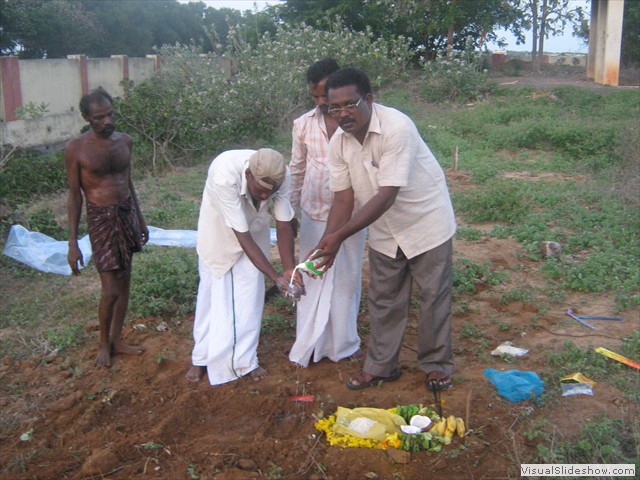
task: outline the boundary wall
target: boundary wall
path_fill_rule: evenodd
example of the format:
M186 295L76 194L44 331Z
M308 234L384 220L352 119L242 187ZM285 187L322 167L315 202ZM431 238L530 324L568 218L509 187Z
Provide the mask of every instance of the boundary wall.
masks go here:
M156 55L149 55L144 58L132 58L122 55L114 55L109 58L89 58L84 55L70 55L65 59L21 59L11 56L0 57L0 145L17 146L21 148L47 149L61 144L78 135L85 124L78 107L81 96L98 87L102 87L113 97L123 96L124 92L121 82L126 78L137 84L151 77L160 70L160 57ZM42 104L46 105L46 112L37 119L19 118L20 109L36 106Z

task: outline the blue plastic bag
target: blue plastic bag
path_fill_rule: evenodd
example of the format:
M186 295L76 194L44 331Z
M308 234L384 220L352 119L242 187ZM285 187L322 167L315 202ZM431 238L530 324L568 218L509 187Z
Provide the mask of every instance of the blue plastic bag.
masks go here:
M508 400L515 403L525 400L534 398L542 394L544 390L544 383L536 373L529 371L511 370L502 372L489 368L482 373L498 389L498 393Z

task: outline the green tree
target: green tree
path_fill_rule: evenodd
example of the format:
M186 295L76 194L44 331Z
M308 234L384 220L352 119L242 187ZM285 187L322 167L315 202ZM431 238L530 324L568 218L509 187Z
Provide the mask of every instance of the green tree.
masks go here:
M57 58L76 53L83 53L89 49L91 37L102 34L102 27L95 17L80 4L63 0L3 0L0 12L0 51L2 55L16 55L22 58Z
M524 31L530 30L532 38L532 62L534 70L539 71L541 66L542 56L544 52L544 41L551 36L555 36L562 33L569 24L574 25L574 32L579 32L585 18L584 7L588 1L577 2L568 0L511 0L518 13L510 28L518 40L518 44L524 43Z
M458 50L463 50L470 36L475 47L480 47L488 40L495 40L497 36L494 32L497 27L505 27L513 23L516 11L512 4L503 0L381 0L366 2L356 2L348 0L322 0L311 2L304 0L287 0L286 4L278 9L281 20L289 24L302 22L325 30L330 29L337 16L350 28L357 31L371 30L373 34L387 39L402 35L411 38L412 49L417 53L433 59L447 44Z
M640 61L640 36L639 32L640 18L640 2L634 1L625 1L624 8L623 21L621 63L626 67L637 67Z

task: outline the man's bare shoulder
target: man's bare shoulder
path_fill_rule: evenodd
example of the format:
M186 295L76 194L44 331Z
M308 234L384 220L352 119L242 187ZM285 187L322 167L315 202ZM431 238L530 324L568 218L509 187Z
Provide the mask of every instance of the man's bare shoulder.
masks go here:
M82 149L85 144L86 146L88 136L91 132L85 132L85 133L68 141L65 145L64 150L65 155L72 154Z
M111 136L111 138L117 141L123 141L127 143L132 143L132 138L127 134L123 132L115 131Z

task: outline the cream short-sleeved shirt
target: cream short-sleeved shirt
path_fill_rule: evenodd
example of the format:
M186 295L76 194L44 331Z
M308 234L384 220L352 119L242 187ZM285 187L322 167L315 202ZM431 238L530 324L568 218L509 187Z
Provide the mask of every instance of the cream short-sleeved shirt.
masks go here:
M455 218L443 170L420 135L413 121L400 111L374 103L368 131L362 146L353 135L338 129L330 141L329 164L331 190L335 192L353 188L357 205L365 205L378 191L379 187L388 186L400 187L394 203L384 214L369 227L369 247L394 259L399 246L409 259L443 244L454 235L456 228Z
M255 150L246 150L230 150L222 153L213 160L209 168L200 210L197 235L197 251L204 264L218 277L223 276L242 255L243 251L233 231L242 232L250 232L252 237L264 253L269 259L270 245L270 227L271 213L279 221L290 221L295 214L289 200L290 190L290 175L288 169L284 181L279 190L265 201L261 202L258 209L255 208L248 189L245 172L249 167L249 159Z

